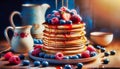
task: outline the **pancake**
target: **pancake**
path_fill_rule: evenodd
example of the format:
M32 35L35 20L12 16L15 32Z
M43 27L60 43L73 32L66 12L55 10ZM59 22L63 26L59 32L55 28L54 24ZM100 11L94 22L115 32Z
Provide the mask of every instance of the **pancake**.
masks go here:
M81 23L69 25L50 25L47 23L42 24L46 27L44 28L53 29L65 29L63 30L67 29L71 29L82 28L85 26L85 23Z

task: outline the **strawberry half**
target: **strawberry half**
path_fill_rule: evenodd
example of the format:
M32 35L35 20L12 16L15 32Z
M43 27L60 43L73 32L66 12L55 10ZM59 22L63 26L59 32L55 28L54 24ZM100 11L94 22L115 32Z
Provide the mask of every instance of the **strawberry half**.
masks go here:
M67 21L69 21L71 17L71 14L69 13L63 12L62 14L62 18Z

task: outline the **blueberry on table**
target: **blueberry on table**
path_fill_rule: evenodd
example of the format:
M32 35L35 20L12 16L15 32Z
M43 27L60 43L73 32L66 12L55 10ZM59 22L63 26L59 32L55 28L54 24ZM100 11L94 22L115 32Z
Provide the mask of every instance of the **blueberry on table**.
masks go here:
M30 61L28 60L23 60L22 62L23 66L28 66L30 63Z
M77 54L78 57L81 58L82 58L81 54Z
M104 55L105 56L109 56L110 55L109 52L105 52Z
M78 63L77 65L77 69L82 69L83 65L83 63Z
M65 56L62 58L68 60L69 58L69 56Z
M112 55L115 55L117 53L115 52L117 51L114 50L110 51L111 56Z
M49 66L49 63L47 61L43 61L42 64L43 67L45 67Z
M25 57L23 54L20 54L19 57L22 61Z
M107 64L111 61L107 58L103 60L103 64Z
M101 46L97 46L94 48L98 49L101 49Z
M45 58L50 58L50 55L49 54L45 54L44 57Z
M50 55L51 60L52 59L55 59L55 55Z
M68 64L64 66L64 69L72 69L71 65Z
M45 53L44 52L40 52L39 55L39 57L43 58L45 55Z
M90 57L96 56L98 54L95 52L91 52L90 55Z
M76 55L71 57L73 58L71 59L78 59L80 58Z
M102 51L100 52L105 52L107 50L104 48L99 49Z
M40 66L40 61L34 61L34 66Z

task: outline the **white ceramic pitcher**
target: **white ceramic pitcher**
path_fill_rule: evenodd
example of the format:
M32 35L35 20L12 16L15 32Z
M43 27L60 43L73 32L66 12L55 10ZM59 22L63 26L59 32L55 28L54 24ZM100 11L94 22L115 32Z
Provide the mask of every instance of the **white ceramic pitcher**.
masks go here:
M7 40L11 46L11 49L15 52L20 53L24 53L29 51L33 49L33 44L34 46L33 39L30 33L30 29L33 27L29 25L28 26L24 26L16 27L15 28L11 26L9 26L6 28L4 34L5 32L5 36ZM8 32L7 34L8 30L12 30L14 34L13 35L12 39L10 40L8 36Z
M21 13L17 11L12 12L11 17L10 15L10 20L11 26L15 27L15 25L13 21L13 19L14 15L18 14L18 16L19 14L22 19L22 25L32 25L33 26L32 29L31 33L33 37L33 38L37 38L38 39L42 38L43 30L44 30L44 26L42 25L45 21L45 15L46 11L50 6L47 4L41 4L43 5L35 4L22 4L22 9Z

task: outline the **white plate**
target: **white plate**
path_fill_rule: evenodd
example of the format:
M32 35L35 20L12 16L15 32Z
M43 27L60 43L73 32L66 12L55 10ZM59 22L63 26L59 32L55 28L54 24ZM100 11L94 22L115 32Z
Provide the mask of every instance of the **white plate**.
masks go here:
M34 60L43 61L47 61L51 64L75 64L81 62L83 63L92 61L96 60L99 54L99 52L97 55L93 57L88 58L74 59L67 59L69 60L65 59L61 60L51 59L42 58L33 56L31 53L33 51L30 51L29 54L30 58L32 58Z

